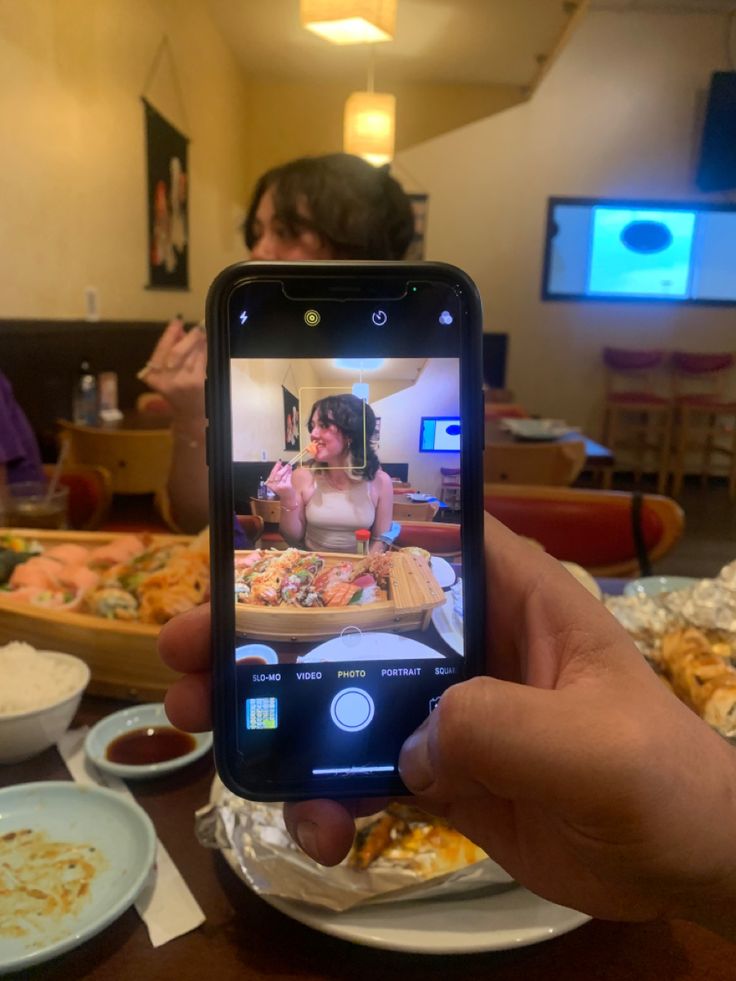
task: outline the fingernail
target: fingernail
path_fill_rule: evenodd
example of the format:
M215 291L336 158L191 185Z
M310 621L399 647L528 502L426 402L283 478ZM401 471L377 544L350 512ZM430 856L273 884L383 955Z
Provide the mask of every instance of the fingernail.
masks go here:
M434 781L434 775L429 753L429 718L404 742L399 759L399 770L401 778L409 790L419 793L428 788Z
M296 832L297 841L304 852L316 860L319 860L318 837L318 831L317 826L314 822L303 820L297 825Z

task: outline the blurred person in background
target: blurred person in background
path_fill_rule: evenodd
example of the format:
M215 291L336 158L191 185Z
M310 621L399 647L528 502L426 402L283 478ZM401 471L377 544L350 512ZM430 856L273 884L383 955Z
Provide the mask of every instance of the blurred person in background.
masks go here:
M317 157L304 157L271 169L257 180L242 228L251 259L266 261L293 261L327 259L397 260L404 258L414 234L414 220L410 199L386 168L376 168L356 156L338 153ZM204 383L206 368L206 341L203 328L186 331L182 317L177 317L169 324L139 376L170 402L173 419L174 450L168 484L170 517L183 532L197 532L208 523L208 489L204 442L205 438Z
M0 373L0 489L8 484L30 481L34 482L43 481L43 469L37 441L27 418L14 396L11 384L4 374Z

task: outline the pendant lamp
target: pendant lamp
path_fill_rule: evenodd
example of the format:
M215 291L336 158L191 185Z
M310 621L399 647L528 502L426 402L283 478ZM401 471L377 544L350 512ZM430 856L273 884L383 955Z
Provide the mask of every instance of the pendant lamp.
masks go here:
M351 94L346 101L344 114L343 145L344 151L361 157L377 167L392 161L394 153L396 99L393 94L368 91L359 91Z

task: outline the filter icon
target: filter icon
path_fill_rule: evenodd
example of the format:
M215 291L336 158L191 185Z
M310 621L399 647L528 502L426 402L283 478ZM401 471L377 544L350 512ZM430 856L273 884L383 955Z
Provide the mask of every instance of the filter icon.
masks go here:
M314 327L318 325L321 321L321 317L318 311L310 309L305 312L304 317L304 321L307 326Z

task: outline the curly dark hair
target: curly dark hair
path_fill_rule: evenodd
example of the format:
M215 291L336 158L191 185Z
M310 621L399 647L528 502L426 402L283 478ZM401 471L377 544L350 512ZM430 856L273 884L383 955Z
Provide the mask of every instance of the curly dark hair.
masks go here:
M311 435L315 413L321 426L326 427L332 424L338 429L348 445L349 475L355 479L372 480L380 468L380 462L373 445L375 436L376 420L375 414L368 403L353 395L343 394L326 397L315 402L310 411L307 428Z
M314 232L328 245L337 259L395 260L404 258L414 233L414 216L410 200L399 184L388 172L388 167L376 168L357 156L337 153L316 157L303 157L272 169L261 176L254 189L243 226L246 245L251 251L257 240L254 228L256 211L264 193L270 189L273 194L275 215L293 237L307 230ZM306 205L309 217L302 215Z

